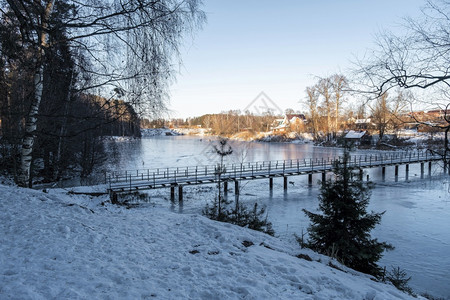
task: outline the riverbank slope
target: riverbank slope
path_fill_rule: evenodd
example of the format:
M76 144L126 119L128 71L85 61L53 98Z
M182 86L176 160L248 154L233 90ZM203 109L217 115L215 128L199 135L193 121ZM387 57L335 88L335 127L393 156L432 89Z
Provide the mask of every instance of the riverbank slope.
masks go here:
M38 191L0 184L0 290L0 298L38 299L42 298L77 299L100 298L123 299L153 298L160 299L354 299L414 299L391 286L373 281L367 276L341 266L336 262L331 262L345 271L329 266L329 258L300 248L296 245L261 233L227 224L215 222L198 215L179 214L160 207L155 202L128 209L110 204L106 196L96 197L69 194L61 189Z

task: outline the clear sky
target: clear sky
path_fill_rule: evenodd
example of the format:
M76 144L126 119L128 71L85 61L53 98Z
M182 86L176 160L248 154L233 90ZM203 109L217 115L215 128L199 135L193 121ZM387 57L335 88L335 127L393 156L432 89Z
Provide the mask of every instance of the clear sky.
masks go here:
M302 111L301 101L305 99L305 89L316 82L315 76L326 76L341 72L345 74L355 56L362 57L368 49L374 47L375 36L386 29L396 32L401 30L402 18L406 16L418 16L425 0L261 0L204 0L204 10L207 14L208 21L192 40L187 40L185 46L181 51L183 63L176 83L172 85L170 105L171 117L189 117L231 110L244 110L262 91L281 109L291 108Z

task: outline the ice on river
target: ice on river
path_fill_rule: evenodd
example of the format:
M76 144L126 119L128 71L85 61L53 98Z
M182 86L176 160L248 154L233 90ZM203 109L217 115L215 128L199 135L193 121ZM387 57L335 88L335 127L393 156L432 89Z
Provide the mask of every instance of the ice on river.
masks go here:
M370 209L379 212L386 211L380 224L372 233L379 239L393 244L397 249L386 253L379 264L388 266L399 266L407 271L412 278L410 283L415 290L450 299L450 270L450 259L448 255L450 248L450 205L449 176L443 175L440 166L434 164L430 175L426 166L425 173L421 175L420 165L411 165L407 177L404 166L400 166L399 177L394 177L394 167L388 167L384 179L380 169L369 169L364 176L377 183L371 198ZM274 225L277 233L282 239L292 241L294 232L298 234L308 227L309 221L303 213L302 208L313 210L317 208L317 198L318 188L316 183L320 178L320 173L313 176L314 186L310 189L307 185L307 176L289 177L290 183L287 194L283 192L282 179L275 179L273 194L269 193L268 180L253 181L248 183L242 182L241 201L257 202L268 206L269 218ZM145 168L190 166L198 164L215 164L217 159L211 151L214 141L207 137L188 137L187 136L144 139L121 144L119 151L123 152L126 159L116 161L116 165L121 169L131 169L142 168L144 162ZM228 158L230 163L238 163L242 161L253 161L333 157L341 154L342 149L278 143L256 143L234 142L233 147L235 151L232 156ZM199 213L207 200L211 200L216 192L213 186L185 187L185 202L183 208L169 203L169 191L161 190L153 192L153 200L159 199L173 210L188 213ZM377 150L361 153L377 153ZM229 195L233 195L232 186Z

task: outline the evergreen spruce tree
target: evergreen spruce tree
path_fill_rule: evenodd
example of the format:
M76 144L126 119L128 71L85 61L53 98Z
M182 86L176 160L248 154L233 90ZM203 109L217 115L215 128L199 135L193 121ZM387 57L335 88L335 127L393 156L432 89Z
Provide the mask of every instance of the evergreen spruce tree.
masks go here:
M353 269L378 277L382 275L382 269L376 264L385 250L393 249L392 245L377 240L371 237L370 232L380 221L383 213L366 212L369 201L373 184L369 182L365 183L352 173L348 165L350 161L348 148L344 154L343 162L335 161L333 170L335 174L334 180L329 179L322 184L319 200L320 215L303 209L304 213L310 218L311 224L308 229L309 236L306 246L320 253L328 255L338 259L342 263Z

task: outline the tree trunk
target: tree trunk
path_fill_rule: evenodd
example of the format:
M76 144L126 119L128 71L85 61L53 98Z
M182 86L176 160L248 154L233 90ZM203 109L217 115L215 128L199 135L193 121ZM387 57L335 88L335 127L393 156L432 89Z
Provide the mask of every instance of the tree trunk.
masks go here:
M49 0L46 5L44 13L41 16L41 27L43 28L37 30L39 44L37 52L36 69L34 76L34 96L31 103L30 110L27 117L24 136L22 143L21 156L20 173L18 179L18 185L24 187L31 187L31 171L32 155L34 147L39 109L43 94L44 61L45 53L45 49L47 45L48 34L46 30L48 26L48 21L53 9L54 0Z
M54 172L53 177L54 180L58 180L60 176L62 169L61 165L61 161L63 142L63 136L65 135L67 127L67 121L68 117L69 105L71 98L71 93L73 85L73 80L74 72L72 69L71 74L70 81L68 91L66 96L66 100L64 103L64 108L63 123L62 123L58 139L58 144L55 162L56 167Z
M20 173L18 178L18 182L19 186L26 187L31 187L30 181L31 177L31 170L32 156L33 148L35 140L35 134L37 126L37 117L39 110L40 104L42 99L43 85L43 71L42 54L38 60L39 62L39 66L37 71L34 76L35 95L32 101L30 109L25 126L25 130L24 137L22 143L21 156Z

